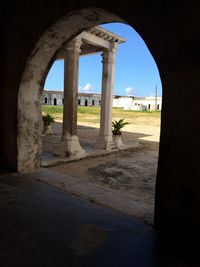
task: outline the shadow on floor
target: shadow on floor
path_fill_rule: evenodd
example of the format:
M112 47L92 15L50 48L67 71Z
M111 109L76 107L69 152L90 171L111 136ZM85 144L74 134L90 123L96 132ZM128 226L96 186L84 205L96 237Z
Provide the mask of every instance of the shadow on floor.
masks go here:
M132 267L195 267L200 266L199 256L195 249L195 245L182 240L178 240L168 235L168 239L164 239L156 233L152 227L136 222L132 219L120 215L116 213L60 191L56 189L29 179L27 175L12 174L0 175L0 207L1 211L0 230L0 266L5 267L53 267L57 266L62 267Z
M42 148L42 166L46 167L49 166L53 166L58 164L72 161L80 159L80 157L74 157L66 158L59 157L54 155L54 151L58 148L61 138L62 127L62 123L56 122L52 125L53 135L43 135L42 138L43 147ZM81 157L81 158L85 158L93 156L95 157L105 155L119 151L120 150L113 147L109 152L105 150L96 148L95 144L99 134L99 128L79 125L78 128L78 136L81 147L85 150L85 155ZM141 133L127 132L123 130L123 138L122 138L124 146L119 149L122 150L126 150L132 148L138 148L141 141L140 139L143 138L150 136L149 135ZM142 141L147 143L151 141Z

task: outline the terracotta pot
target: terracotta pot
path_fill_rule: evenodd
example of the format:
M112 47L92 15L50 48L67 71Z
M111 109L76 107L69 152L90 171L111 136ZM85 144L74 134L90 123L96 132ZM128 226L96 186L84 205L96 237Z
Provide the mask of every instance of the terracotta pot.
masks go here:
M43 128L43 134L44 134L48 135L53 134L51 125L44 125Z

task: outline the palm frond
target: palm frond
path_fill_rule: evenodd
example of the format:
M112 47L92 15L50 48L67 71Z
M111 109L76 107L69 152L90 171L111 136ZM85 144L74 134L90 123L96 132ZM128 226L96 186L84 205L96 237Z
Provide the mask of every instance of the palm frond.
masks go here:
M119 121L115 120L112 122L112 126L113 130L112 129L113 134L121 134L120 130L126 125L130 123L126 122L124 122L124 118L121 119L117 120Z

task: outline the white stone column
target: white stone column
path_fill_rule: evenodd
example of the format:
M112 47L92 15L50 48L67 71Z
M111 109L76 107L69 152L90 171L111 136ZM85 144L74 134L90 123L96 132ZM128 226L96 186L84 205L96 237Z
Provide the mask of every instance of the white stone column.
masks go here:
M102 61L103 65L102 82L102 87L101 106L100 125L100 129L99 136L98 138L95 146L99 148L106 149L108 150L111 149L113 143L112 138L112 115L113 95L114 77L115 63L115 59L117 43L111 43L111 46L109 50L105 50L102 55L103 60Z
M63 118L62 139L59 148L55 152L55 154L60 156L77 157L82 156L86 153L81 147L77 135L77 107L78 85L79 58L80 51L80 47L82 43L80 39L73 39L67 46L65 50L64 61L64 99L63 114Z

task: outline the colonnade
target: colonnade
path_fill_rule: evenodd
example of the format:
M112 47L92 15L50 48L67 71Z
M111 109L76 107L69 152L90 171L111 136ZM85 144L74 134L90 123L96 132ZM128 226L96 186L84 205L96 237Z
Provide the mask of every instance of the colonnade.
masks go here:
M65 47L64 52L64 97L63 120L62 136L60 144L58 148L56 149L55 154L61 156L80 156L84 155L85 151L81 147L77 135L77 107L78 85L79 59L81 48L82 42L81 38L75 38ZM96 142L95 146L99 148L109 150L112 145L112 109L113 91L114 79L115 59L117 44L117 42L112 42L108 50L107 48L102 49L102 62L103 66L102 77L102 98L101 102L100 125L100 129L99 136Z

